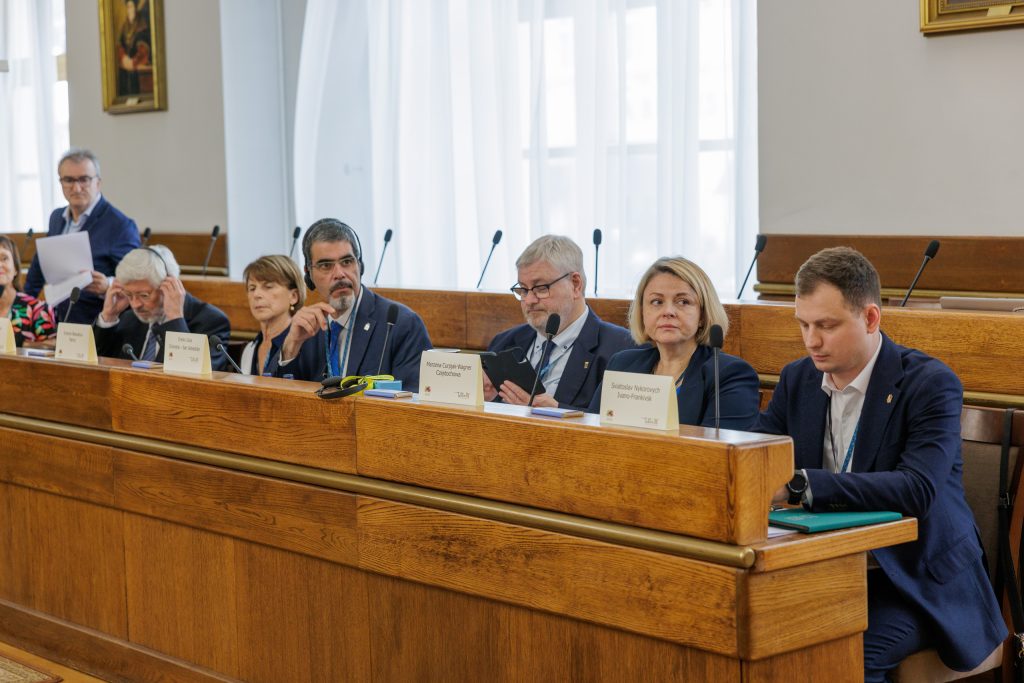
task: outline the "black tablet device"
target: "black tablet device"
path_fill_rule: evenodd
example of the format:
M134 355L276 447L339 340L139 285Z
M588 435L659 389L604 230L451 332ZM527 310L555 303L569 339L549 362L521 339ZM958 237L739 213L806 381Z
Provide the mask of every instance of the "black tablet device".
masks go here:
M481 353L481 362L483 368L494 387L498 389L504 381L509 380L528 392L532 389L536 376L536 372L519 347L514 347L498 352L487 352ZM544 394L545 390L543 383L538 382L536 395Z

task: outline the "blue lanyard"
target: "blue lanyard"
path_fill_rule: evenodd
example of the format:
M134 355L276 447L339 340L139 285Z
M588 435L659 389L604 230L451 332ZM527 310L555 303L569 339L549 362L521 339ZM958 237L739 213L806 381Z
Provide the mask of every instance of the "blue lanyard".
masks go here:
M555 363L560 361L565 356L570 353L575 343L575 339L572 344L570 344L556 357L549 357L548 363L538 371L538 377L543 381L552 368ZM545 340L541 346L541 357L539 361L543 359L543 352L547 344L550 343L554 346L556 346L553 341ZM532 364L532 355L533 349L531 349L531 366Z
M859 420L856 426L847 450L843 463L842 468L837 471L837 473L845 473L851 461L859 431ZM833 431L831 409L832 400L830 394L829 399L827 414L829 435L832 448L834 462L838 463L838 456Z
M355 326L355 320L350 316L345 334L345 341L340 354L337 353L338 347L338 338L330 339L330 323L328 329L329 341L327 345L327 366L330 372L334 372L335 364L337 362L338 375L342 375L347 368L348 353Z

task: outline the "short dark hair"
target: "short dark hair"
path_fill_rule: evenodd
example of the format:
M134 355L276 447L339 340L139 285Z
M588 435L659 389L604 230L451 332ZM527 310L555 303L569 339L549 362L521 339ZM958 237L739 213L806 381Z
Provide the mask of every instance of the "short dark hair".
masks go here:
M345 241L352 245L354 254L357 260L362 261L362 251L357 233L350 226L335 218L322 218L310 226L303 238L303 253L307 270L311 267L311 247L314 242L336 242Z
M858 310L871 303L881 306L880 281L876 269L864 255L851 247L835 247L822 250L810 257L799 269L795 277L796 296L805 296L811 294L823 283L832 285L840 291L848 307L854 310Z

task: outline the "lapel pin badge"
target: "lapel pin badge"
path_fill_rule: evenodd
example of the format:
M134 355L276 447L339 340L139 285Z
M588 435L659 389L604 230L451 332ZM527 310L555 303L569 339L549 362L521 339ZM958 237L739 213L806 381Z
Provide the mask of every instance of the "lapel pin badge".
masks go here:
M590 361L585 361L583 367L584 371L585 370L589 368Z
M893 397L893 396L891 393L887 395L886 402L887 404L891 404Z
M364 326L364 331L369 331L370 329L370 324L368 321ZM891 396L890 397L891 399Z

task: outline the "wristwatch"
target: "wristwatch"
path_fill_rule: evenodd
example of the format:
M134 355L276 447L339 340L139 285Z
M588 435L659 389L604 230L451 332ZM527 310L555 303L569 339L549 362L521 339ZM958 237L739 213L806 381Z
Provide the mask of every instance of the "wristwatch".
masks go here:
M788 504L793 505L801 503L804 494L807 489L808 482L806 477L801 470L796 470L792 479L785 485L789 493Z

